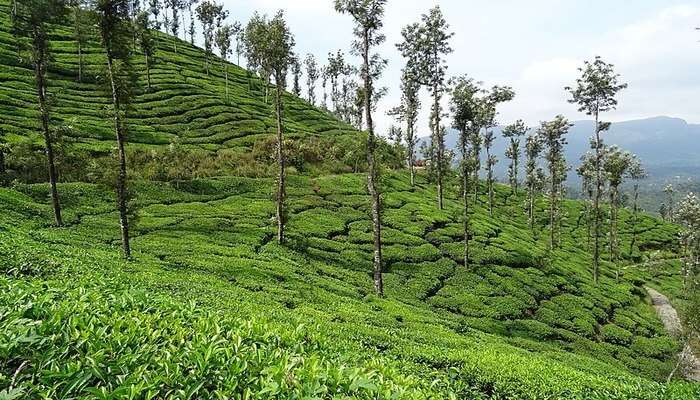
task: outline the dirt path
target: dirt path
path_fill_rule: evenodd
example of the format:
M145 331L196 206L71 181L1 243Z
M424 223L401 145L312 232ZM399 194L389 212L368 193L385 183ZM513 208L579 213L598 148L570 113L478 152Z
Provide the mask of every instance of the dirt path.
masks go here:
M667 297L659 292L649 287L645 287L651 298L654 307L659 317L662 321L665 327L670 334L676 337L681 336L683 329L679 316ZM700 382L700 360L694 355L690 346L686 345L681 353L681 362L683 366L683 374L687 379Z

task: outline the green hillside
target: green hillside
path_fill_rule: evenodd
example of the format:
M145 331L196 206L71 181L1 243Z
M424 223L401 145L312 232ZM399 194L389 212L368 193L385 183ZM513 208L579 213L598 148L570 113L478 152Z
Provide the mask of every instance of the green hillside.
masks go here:
M224 73L220 60L215 59L207 76L204 63L205 58L202 50L171 36L157 33L156 60L151 72L152 90L147 92L145 58L139 55L133 57L132 62L138 85L129 113L129 143L132 151L177 143L186 147L213 151L229 149L233 156L249 152L257 141L271 140L275 131L274 109L271 100L265 104L264 83L241 67L229 64L230 101L226 102ZM72 144L74 151L84 150L93 155L109 154L116 141L111 119L105 118L111 103L111 93L104 79L106 60L99 42L93 41L84 50L84 76L82 84L78 82L78 60L77 45L68 26L57 26L50 37L53 59L49 66L49 91L53 126ZM31 65L18 59L16 41L12 35L8 0L0 0L0 126L10 142L32 141L40 144L43 140L39 132L39 112L36 106L36 89ZM326 112L312 107L305 101L287 93L284 98L286 132L289 139L301 138L312 140L351 138L356 136L354 128L336 119Z
M53 227L49 188L40 175L0 188L0 399L599 399L700 399L700 386L677 379L665 383L675 366L679 343L669 336L648 301L645 284L675 296L682 284L677 254L678 227L645 215L636 223L637 244L631 250L632 216L628 210L620 210L620 266L603 261L600 284L592 283L584 203L564 200L560 250L548 251L548 201L538 197L536 229L528 228L524 193L513 196L509 188L497 184L494 214L489 216L486 194L471 208L473 237L470 266L462 265L463 207L455 177L447 177L444 210L437 210L435 186L421 169L415 187L410 187L408 173L385 167L381 174L385 297L375 296L372 279L372 232L365 175L345 172L357 169L365 154L351 147L363 142L360 132L289 94L284 96L289 137L300 142L323 141L314 145L319 168L314 171L291 170L288 185L288 242L282 246L275 239L274 181L258 169L272 163L268 149L274 129L272 105L265 104L262 83L237 66L230 66L231 98L226 103L223 74L217 64L205 75L202 50L182 42L160 33L152 92L139 91L129 112L130 172L143 168L130 177L133 260L122 259L114 189L88 177L87 164L61 163L63 180L58 186L66 225ZM115 141L108 113L109 99L101 79L104 58L97 42L86 49L86 79L78 84L76 49L67 26L57 26L51 37L55 58L50 67L53 126L61 128L72 154L84 152L84 161L109 160ZM0 127L13 147L41 143L31 70L18 60L8 18L8 0L0 0ZM156 174L145 176L149 153L169 151L175 147L225 159L232 167L213 166L197 180L192 174L159 181ZM143 59L135 57L139 81L145 85ZM191 160L183 156L174 161L187 167ZM353 157L330 166L338 157ZM258 177L226 176L232 172ZM339 156L326 154L332 146Z
M112 192L90 184L62 184L69 226L60 229L47 226L50 215L45 184L0 190L2 213L0 228L2 271L0 387L6 386L12 372L25 360L29 364L19 375L20 386L33 397L93 397L133 390L140 399L153 392L162 397L195 389L200 399L249 392L249 398L312 396L327 398L334 394L365 398L447 398L449 392L460 398L512 398L687 399L700 395L700 387L682 383L660 384L673 367L672 355L678 350L646 302L641 284L648 278L643 269L627 268L621 282L615 282L613 266L605 264L600 287L591 285L588 257L581 244L586 230L578 225L579 203L567 202L565 249L547 255L544 232L538 240L527 228L520 199L508 198L506 188L498 188L498 211L492 219L481 206L475 216L474 267L467 269L460 265L459 201L451 197L444 212L434 210L435 191L423 181L412 191L404 174L384 176L385 208L386 299L374 297L371 284L371 239L363 177L358 175L293 179L290 183L290 245L281 248L273 240L271 181L240 178L224 178L169 184L139 183L138 216L134 240L135 260L127 263L119 259L117 220ZM650 251L667 249L674 242L675 228L645 216L640 226L641 247ZM673 274L664 281L673 286Z

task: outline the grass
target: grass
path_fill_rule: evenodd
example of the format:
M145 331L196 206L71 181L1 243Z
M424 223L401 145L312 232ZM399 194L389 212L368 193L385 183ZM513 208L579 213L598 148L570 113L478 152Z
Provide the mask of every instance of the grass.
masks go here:
M134 398L164 397L283 398L515 398L686 399L699 395L698 386L679 382L661 384L672 367L677 345L666 333L647 302L641 286L649 271L630 267L616 283L614 266L604 262L601 286L592 286L587 253L579 244L585 229L577 224L582 204L567 201L563 249L548 253L546 231L529 232L521 196L513 199L508 188L498 186L496 214L489 218L482 199L474 214L475 237L473 267L459 265L459 200L449 196L444 212L434 209L435 190L421 178L416 188L409 187L406 173L387 173L382 180L385 201L386 299L372 295L370 227L363 175L291 178L289 245L275 244L270 180L226 177L171 184L137 182L138 219L134 231L135 260L126 263L119 258L117 220L111 191L91 184L62 184L68 228L50 228L47 185L23 185L0 191L0 257L3 261L0 346L0 388L7 386L22 363L13 388L28 397ZM639 227L641 248L665 252L673 247L676 228L644 215ZM659 279L673 286L677 277L669 275ZM538 215L545 221L545 202L540 202ZM630 237L628 230L622 230L623 247Z

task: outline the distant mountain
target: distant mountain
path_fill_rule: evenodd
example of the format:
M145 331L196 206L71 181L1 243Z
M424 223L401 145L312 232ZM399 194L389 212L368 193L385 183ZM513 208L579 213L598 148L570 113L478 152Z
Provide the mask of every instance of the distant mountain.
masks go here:
M650 171L654 178L665 178L678 175L685 176L700 176L700 124L690 124L682 119L661 116L652 118L613 123L609 132L603 133L604 143L617 145L638 155ZM580 156L590 148L589 141L594 128L594 121L583 120L575 122L568 136L568 145L566 149L566 156L569 163L575 166L579 164ZM506 141L500 134L502 129L498 126L495 130L497 137L494 146L494 153L498 156L500 161L497 167L497 173L502 176L506 170L506 164L504 155ZM455 149L458 137L457 130L449 130L446 139L447 148ZM422 138L422 142L430 138ZM574 178L574 172L569 177Z

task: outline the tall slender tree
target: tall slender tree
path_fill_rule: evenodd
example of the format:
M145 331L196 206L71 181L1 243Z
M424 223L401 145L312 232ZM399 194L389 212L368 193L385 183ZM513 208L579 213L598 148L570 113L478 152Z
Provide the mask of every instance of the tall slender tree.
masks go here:
M316 83L319 77L320 72L314 55L309 53L305 56L304 63L306 72L307 92L307 99L310 104L316 105Z
M267 50L265 60L273 74L276 86L275 95L275 104L277 128L277 161L278 165L277 200L277 210L276 214L278 226L277 238L279 243L283 243L285 239L284 231L286 220L285 200L286 196L285 157L283 137L283 112L282 93L286 85L285 81L289 67L293 62L294 57L293 48L295 43L294 38L284 19L283 11L279 11L270 22L268 30Z
M497 158L491 154L491 150L495 137L493 133L493 129L497 124L496 118L498 114L497 109L499 104L512 100L515 94L510 87L494 86L486 95L482 102L480 120L484 132L482 142L486 151L487 181L487 189L489 214L493 216L494 190L494 177L493 168L497 162ZM475 152L474 159L480 157L477 150ZM478 180L478 170L474 179ZM479 149L476 145L474 149Z
M129 15L129 0L97 0L96 9L102 45L106 53L107 71L112 98L114 126L116 138L119 163L119 168L116 185L117 199L121 230L123 253L126 259L131 258L128 212L127 163L125 150L127 129L126 110L130 96L130 76L131 72L130 61L131 50L129 45L131 38Z
M528 220L531 231L534 229L535 207L535 198L541 181L540 176L541 174L538 165L538 160L543 150L543 145L539 135L533 134L526 137L525 156L526 154L525 175L525 184L527 187L527 204Z
M505 127L502 132L502 135L509 140L508 146L505 153L506 157L511 160L508 171L509 179L511 185L512 193L517 196L519 181L519 174L520 168L519 164L521 153L521 138L525 136L529 129L526 125L523 120L519 120L514 123Z
M215 43L219 50L222 63L222 70L224 71L225 81L225 97L227 103L229 100L229 88L228 65L228 59L232 52L232 38L234 33L231 25L227 24L224 24L217 29L215 35Z
M629 255L632 257L638 236L637 227L639 220L639 191L640 181L647 178L648 174L642 164L636 156L635 158L636 162L631 165L629 172L629 178L634 182L633 187L633 205L632 228L631 226L632 234L632 238L630 242Z
M17 29L20 34L29 38L31 51L29 58L33 66L38 107L40 114L41 131L44 137L50 188L55 223L58 227L63 225L60 201L57 186L59 175L55 164L54 143L55 138L51 128L51 123L49 102L47 70L51 58L51 54L48 30L51 24L60 22L67 12L67 3L63 0L17 0L16 7L16 19Z
M550 249L554 249L558 247L558 232L560 212L560 186L565 178L565 173L564 148L567 142L565 137L572 125L567 119L560 115L553 120L546 122L542 122L541 126L537 133L546 149L545 158L548 166L550 187L549 192L549 202L550 208L549 212L550 222Z
M373 101L375 92L375 83L382 73L386 65L387 61L378 54L373 52L376 47L385 41L385 37L381 32L386 0L335 0L335 7L338 12L351 15L355 23L354 32L356 39L353 43L353 52L362 58L360 73L363 81L365 118L368 136L367 143L368 179L368 189L371 199L371 210L373 226L374 255L373 259L374 269L373 273L375 290L378 295L383 296L382 254L381 235L381 199L378 186L378 169L376 157L376 141L372 113L374 109Z
M3 186L7 184L7 170L5 158L6 154L9 153L9 146L7 142L4 130L0 126L0 186Z
M394 116L398 122L402 122L406 124L405 134L406 152L406 162L410 172L410 180L411 186L415 186L415 177L416 173L415 169L416 159L415 151L416 141L415 129L421 104L420 103L419 95L420 85L416 78L412 74L412 69L407 66L402 72L401 87L402 92L400 105L389 111L389 115Z
M700 285L700 281L694 279L700 272L700 201L694 193L689 193L684 200L680 202L675 218L684 228L681 234L680 239L682 248L683 266L683 275L684 289L687 297L692 291Z
M673 184L667 184L663 190L667 197L667 200L666 204L668 217L669 221L673 222L675 217L674 212L675 214L674 205L674 198L675 190Z
M83 49L86 45L90 35L90 15L86 7L85 0L70 0L69 4L71 9L71 15L73 27L73 37L77 46L78 68L78 82L82 82L84 69L84 60Z
M609 240L609 260L617 265L618 259L618 242L617 244L618 226L619 189L632 166L636 161L632 154L622 150L616 146L611 146L607 148L604 156L603 167L608 182L609 190L610 215ZM616 269L617 278L619 278L619 269Z
M160 30L161 24L159 17L162 5L161 0L149 0L148 4L150 13L153 19L153 26L155 30Z
M182 0L165 0L166 7L170 7L172 11L172 18L170 21L170 33L173 37L173 49L176 54L177 52L177 46L179 29L180 25L180 21L179 12L181 8Z
M266 62L268 50L267 42L269 33L269 24L267 16L255 12L246 26L245 31L245 52L249 70L257 72L258 76L263 80L265 85L264 92L264 100L267 104L271 77L273 73L271 69L270 64Z
M151 92L151 69L153 65L156 48L156 43L151 31L152 22L148 19L148 12L142 11L137 16L135 25L137 41L145 60L147 83L147 90Z
M586 196L587 200L585 203L584 212L587 231L587 245L589 250L591 249L592 227L591 214L591 210L593 202L595 174L595 154L589 150L581 158L581 164L577 169L577 173L581 179L581 190L582 196Z
M189 17L189 25L188 32L190 36L190 44L194 45L194 37L196 32L195 15L194 8L199 2L199 0L185 0L186 5Z
M592 280L597 284L599 279L601 227L602 221L600 204L603 191L603 174L602 167L604 148L601 134L609 129L610 123L600 121L600 114L616 109L618 104L617 94L628 86L624 83L620 83L620 76L615 73L613 65L605 62L600 57L596 57L592 62L586 61L583 67L579 68L581 75L577 80L575 86L565 88L571 95L569 102L579 105L579 111L594 117L595 121L594 132L592 144L595 155L595 188L593 204L594 239Z
M205 69L208 76L209 74L209 62L210 58L213 54L213 49L215 37L215 30L228 15L223 9L223 5L217 3L212 0L205 0L196 7L196 15L202 26L204 40L205 54ZM165 0L168 1L179 1L177 0Z
M292 92L296 97L301 97L301 86L300 82L301 78L301 62L296 54L292 60L291 68L292 80Z
M479 83L468 77L464 76L452 80L452 87L450 103L450 110L453 116L452 127L459 131L459 150L461 154L461 160L460 164L463 207L463 241L464 245L463 258L464 267L469 267L470 236L470 215L469 202L470 178L474 164L474 158L469 147L470 141L470 131L479 130L478 119L481 108L480 100L478 97L482 90Z
M240 58L244 51L245 37L245 31L239 21L235 21L232 26L234 33L234 37L236 42L235 49L236 56L237 58L236 65L241 66Z
M429 88L433 99L430 122L435 159L436 178L438 197L438 208L443 210L443 178L445 166L445 146L441 120L443 113L441 105L441 100L446 89L446 74L447 68L445 56L453 51L448 42L453 36L440 8L436 6L421 17L421 23L409 25L402 30L403 42L396 45L402 53L418 82Z

